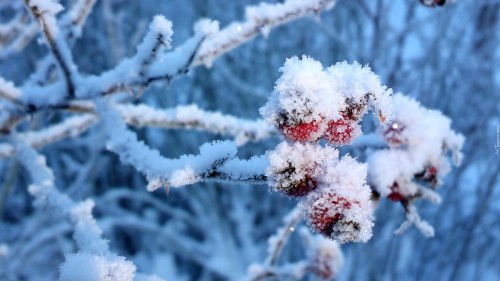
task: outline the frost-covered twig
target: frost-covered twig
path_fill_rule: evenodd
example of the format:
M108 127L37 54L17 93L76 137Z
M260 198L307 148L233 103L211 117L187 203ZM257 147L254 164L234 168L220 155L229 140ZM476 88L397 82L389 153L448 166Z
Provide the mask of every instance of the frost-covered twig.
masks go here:
M66 93L69 97L73 97L75 93L75 80L78 80L76 67L73 62L71 51L67 43L60 32L56 18L56 14L64 8L60 4L50 1L42 2L35 0L23 0L35 19L38 20L47 44L59 67L65 79Z
M72 45L76 39L81 36L82 28L96 1L97 0L77 0L63 16L60 21L60 30L63 34L62 36L68 43L68 45ZM48 55L38 62L39 67L33 72L25 83L29 83L35 85L43 85L48 83L52 72L56 66L52 56Z
M144 174L149 181L148 190L152 191L163 186L182 186L206 180L246 182L257 184L263 184L267 182L264 173L267 162L266 157L255 157L248 160L241 160L236 157L237 149L235 143L227 141L205 144L200 147L200 155L184 155L177 159L169 159L162 157L158 151L151 148L137 139L136 135L127 129L118 112L105 101L101 100L98 104L97 109L101 118L109 139L107 148L119 155L122 162L133 165L135 169Z
M68 216L73 227L73 234L79 249L79 253L68 255L65 262L61 265L60 272L60 281L88 280L105 281L133 281L136 274L136 268L134 264L123 257L115 255L109 251L108 242L101 237L102 231L97 224L92 214L92 209L95 203L91 200L87 200L79 203L75 202L66 195L58 191L54 183L54 176L51 170L46 166L45 158L21 140L18 140L16 147L16 156L24 167L30 173L33 183L29 188L30 193L35 197L35 203L39 206L53 210L57 213ZM145 277L143 280L162 280L158 278L150 279Z
M294 232L296 225L302 220L302 214L299 208L295 208L284 218L284 226L278 229L275 235L271 236L268 240L268 255L264 264L253 264L249 266L247 276L241 280L250 281L273 280L301 280L306 274L311 273L323 280L330 280L337 274L341 267L343 262L343 256L337 243L324 238L320 235L314 235L306 228L301 228L299 232L303 239L304 246L306 253L304 259L291 263L277 265L277 260L290 237L290 234Z
M50 144L69 137L77 136L84 132L94 124L96 123L96 117L90 114L86 114L68 118L62 122L37 132L30 132L22 134L19 134L18 138L23 139L30 146L37 148ZM16 151L14 147L7 143L0 143L0 159L14 155Z
M35 197L35 202L40 206L47 207L69 217L74 227L74 237L80 249L96 254L109 253L108 242L101 237L102 232L97 225L91 213L94 202L90 200L79 203L76 203L66 195L58 191L54 182L55 180L52 171L47 167L45 158L20 139L16 139L16 156L20 162L30 174L33 183L29 188L30 193Z
M267 36L272 28L311 14L318 14L323 10L327 10L333 7L335 0L314 0L310 1L296 0L288 0L282 3L272 4L262 3L258 6L248 7L246 10L246 21L242 22L235 22L227 26L214 36L206 40L202 45L194 61L194 65L204 64L210 66L215 59L223 54L252 39L259 34Z
M186 129L192 129L234 137L237 145L242 145L250 141L259 141L265 139L274 135L274 130L268 126L261 120L256 121L238 118L230 115L226 115L216 112L205 111L200 109L195 105L185 106L179 106L175 108L163 110L153 108L147 105L115 104L114 106L120 114L124 121L133 126L140 127L153 127L175 129L179 128ZM58 124L51 126L39 131L31 132L20 134L32 147L39 148L48 144L56 142L69 137L75 137L83 133L95 124L98 120L97 116L90 114L85 114L78 116L70 117ZM66 109L70 111L94 113L95 108L92 103L70 103ZM7 143L0 143L0 159L14 155L14 147ZM3 92L0 84L0 94Z
M278 229L276 234L268 238L268 256L265 262L266 266L273 266L276 262L284 247L290 235L294 230L295 226L302 220L302 214L299 208L295 207L284 219L284 226Z
M22 95L21 91L15 86L13 82L6 80L2 77L0 75L0 98L1 98L14 102L18 101Z
M8 22L0 25L0 46L4 47L3 46L7 43L21 30L26 27L26 23L29 19L29 17L24 13L19 13Z
M405 208L406 214L406 219L394 233L398 235L406 231L410 226L414 224L416 228L422 232L426 237L434 237L434 228L426 221L421 219L419 215L415 205L409 202L402 202Z
M155 109L146 105L134 105L128 104L126 105L117 105L117 109L127 123L135 126L142 127L179 128L191 128L218 134L225 135L234 136L237 144L242 145L249 141L258 141L269 137L275 134L274 130L262 120L248 120L219 113L202 110L195 105L181 106L171 109L163 110Z

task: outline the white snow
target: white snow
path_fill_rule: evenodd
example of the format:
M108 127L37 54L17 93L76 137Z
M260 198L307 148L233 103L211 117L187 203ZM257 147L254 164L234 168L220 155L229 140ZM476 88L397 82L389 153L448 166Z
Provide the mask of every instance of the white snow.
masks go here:
M136 268L134 264L129 261L126 261L124 257L116 256L103 256L95 255L83 252L67 255L66 260L61 266L60 271L60 277L59 281L133 281L134 279Z
M404 140L402 144L389 144L392 148L376 151L368 159L370 181L382 196L389 195L392 184L397 182L402 194L406 196L414 195L417 191L416 187L407 183L413 180L415 174L422 172L427 167L432 166L436 168L438 181L441 181L451 168L445 151L451 150L458 165L462 157L461 149L465 138L451 129L451 121L438 111L425 109L417 101L397 93L394 97L394 122L405 129L397 132L398 139Z
M304 55L301 59L294 57L288 59L280 70L283 74L276 82L273 92L268 101L259 111L268 124L279 129L287 136L290 126L295 126L303 124L313 124L318 127L311 132L310 140L325 137L332 143L339 145L345 145L361 135L359 120L371 107L381 123L385 124L392 117L392 90L382 85L378 76L373 73L369 67L363 67L357 63L349 64L345 61L334 65L324 70L321 63Z

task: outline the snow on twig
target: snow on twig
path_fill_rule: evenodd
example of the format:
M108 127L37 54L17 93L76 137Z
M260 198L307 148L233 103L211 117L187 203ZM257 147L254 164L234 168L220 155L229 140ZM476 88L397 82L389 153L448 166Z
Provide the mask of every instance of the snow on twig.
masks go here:
M45 158L28 145L19 139L16 146L16 156L21 163L30 174L32 179L33 183L29 188L30 193L35 197L35 203L42 207L47 207L63 215L68 216L73 227L74 237L77 243L79 249L79 253L67 255L66 260L61 266L60 271L60 281L67 281L81 280L88 281L133 281L136 274L136 268L134 264L123 257L115 255L109 251L108 242L101 237L102 231L97 224L92 214L92 209L94 205L94 201L88 200L81 202L75 202L66 195L57 190L54 183L54 176L51 170L46 165ZM148 279L145 275L144 280L154 280Z
M259 141L270 137L275 134L274 130L268 126L261 120L251 120L243 119L217 112L204 111L195 105L183 106L162 110L153 108L143 104L139 105L125 104L115 104L114 106L126 123L133 126L140 127L152 127L172 129L193 129L227 136L234 137L237 145L239 146L251 141ZM75 137L83 133L93 126L98 121L98 117L93 114L95 109L91 103L74 103L67 106L69 111L87 112L85 114L68 118L57 124L38 131L19 134L29 145L38 148L71 137ZM7 143L0 143L0 159L14 155L14 147ZM2 88L0 84L0 95L2 92Z
M336 1L334 0L314 0L310 1L296 0L288 0L282 3L272 4L263 3L246 9L246 21L232 23L213 36L205 40L195 58L194 65L204 64L210 66L215 59L262 33L266 37L271 29L302 17L313 14L318 14L323 10L327 10L332 8Z
M100 100L97 104L97 110L100 116L109 139L107 148L119 155L122 162L133 165L135 169L144 174L149 181L148 190L152 191L166 184L176 187L195 183L206 180L233 181L240 181L254 183L266 183L264 172L267 162L266 157L255 157L248 160L241 160L236 157L237 149L234 142L226 141L220 141L202 145L198 155L184 155L177 159L169 159L162 157L158 151L151 148L137 138L135 134L127 129L125 123L120 117L119 113L106 101Z
M94 124L96 123L96 117L90 114L85 114L65 119L62 123L60 123L36 132L30 132L18 135L18 138L24 140L29 146L37 148L50 144L69 137L74 137L79 135L84 132ZM14 147L7 143L0 143L0 159L14 155L16 151Z
M24 0L25 4L35 19L38 20L47 44L61 71L65 79L67 96L73 97L75 93L75 82L78 78L78 73L75 65L73 61L70 49L67 43L60 32L56 18L56 14L64 8L60 4L52 1L28 0Z
M54 176L50 168L47 167L45 157L39 154L32 148L21 140L17 138L16 143L16 156L20 162L30 174L33 183L29 188L30 193L35 197L35 203L41 206L45 206L55 210L60 213L69 217L71 222L74 226L74 237L80 249L96 254L107 253L109 249L107 242L101 236L102 233L91 213L92 208L94 204L92 200L76 203L66 195L58 191L54 182Z
M234 136L237 144L242 145L249 141L258 141L269 137L274 134L274 130L270 127L262 120L248 120L227 115L216 112L204 111L195 105L181 106L171 109L163 110L155 109L146 105L134 105L128 104L126 105L120 105L116 107L127 123L135 126L142 127L181 128L192 128L213 133L224 135Z

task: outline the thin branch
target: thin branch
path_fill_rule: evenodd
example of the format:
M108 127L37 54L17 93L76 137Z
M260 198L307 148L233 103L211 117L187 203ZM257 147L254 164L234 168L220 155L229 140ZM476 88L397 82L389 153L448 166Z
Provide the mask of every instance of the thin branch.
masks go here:
M261 33L266 37L271 29L302 17L313 14L318 14L323 10L327 10L334 6L335 0L321 0L305 1L289 0L282 3L272 4L260 4L262 5L247 8L246 13L247 20L243 22L235 22L229 25L214 36L207 39L202 45L194 61L194 66L204 64L210 66L216 58L245 43Z
M75 93L75 81L77 73L71 55L70 48L64 40L59 34L59 31L55 14L62 9L62 6L53 3L47 4L44 6L40 6L36 3L32 3L31 0L24 0L25 4L33 16L38 20L45 38L48 46L58 65L66 81L66 89L68 97L74 97Z
M19 134L18 138L26 141L29 146L39 148L51 143L53 143L69 137L73 137L79 135L96 123L97 119L94 115L88 114L81 115L69 118L58 124L37 132L31 132L23 134ZM0 143L0 159L12 156L15 154L15 148L10 144L4 143Z
M54 183L55 179L53 173L46 164L45 158L28 145L21 140L17 140L16 151L16 156L19 161L30 174L33 183L29 188L30 193L35 197L35 202L41 206L51 208L69 217L74 227L74 237L80 249L91 253L100 255L107 254L109 250L107 241L101 237L102 231L97 225L91 213L92 208L94 204L91 200L76 203L66 195L58 191Z

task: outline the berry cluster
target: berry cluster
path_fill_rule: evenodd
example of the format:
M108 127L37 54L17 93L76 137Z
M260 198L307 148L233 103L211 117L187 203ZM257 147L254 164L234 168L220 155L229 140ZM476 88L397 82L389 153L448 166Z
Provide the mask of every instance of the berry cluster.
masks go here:
M448 149L453 152L455 165L459 164L461 156L460 150L463 144L464 138L452 130L450 120L439 112L422 107L417 101L397 93L393 99L395 107L393 121L380 133L388 145L388 149L376 151L368 157L370 183L379 194L393 201L408 202L420 197L434 201L438 201L439 195L433 191L440 185L443 178L451 169L448 159Z
M356 241L367 241L371 236L373 207L370 200L371 190L366 184L367 167L349 156L345 156L339 159L339 153L333 146L349 144L361 133L360 120L370 107L377 113L380 121L384 123L391 112L391 91L381 85L377 76L367 67L363 67L358 64L339 63L324 70L320 63L306 56L301 60L296 57L290 58L280 70L283 74L276 83L274 91L266 105L260 111L267 122L275 127L284 136L285 141L278 145L275 150L268 152L269 165L266 174L269 179L270 186L287 196L302 199L300 205L304 213L307 224L314 230L324 236L341 242ZM317 142L322 138L327 144L323 147Z
M317 144L296 142L292 143L282 142L272 151L268 153L269 165L266 173L270 181L270 186L290 197L302 199L300 205L304 213L307 224L315 231L326 237L342 242L355 241L366 241L371 237L372 219L372 207L370 199L370 189L365 183L367 167L349 156L345 156L339 159L338 150L330 146L323 147Z
M318 62L305 56L301 60L296 57L287 60L280 70L283 74L277 81L273 92L268 102L261 109L261 113L267 122L278 129L285 139L294 142L313 143L323 139L330 144L337 146L349 144L361 134L360 120L371 107L383 124L391 112L391 90L381 85L377 76L367 67L363 67L357 63L349 64L345 62L339 63L326 69Z

